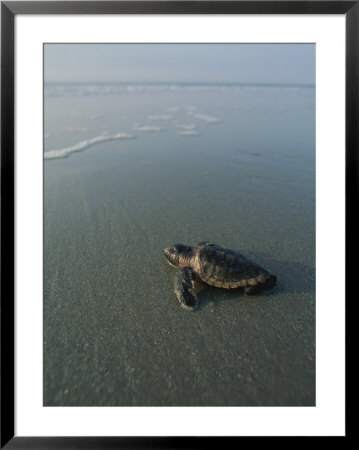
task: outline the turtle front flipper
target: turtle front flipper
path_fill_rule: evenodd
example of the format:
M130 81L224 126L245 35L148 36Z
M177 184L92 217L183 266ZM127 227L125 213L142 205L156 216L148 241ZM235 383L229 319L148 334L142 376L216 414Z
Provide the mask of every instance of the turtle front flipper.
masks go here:
M194 283L192 271L190 267L185 267L180 270L176 273L175 280L174 291L176 295L181 306L185 309L193 311L198 309L198 300L194 292Z

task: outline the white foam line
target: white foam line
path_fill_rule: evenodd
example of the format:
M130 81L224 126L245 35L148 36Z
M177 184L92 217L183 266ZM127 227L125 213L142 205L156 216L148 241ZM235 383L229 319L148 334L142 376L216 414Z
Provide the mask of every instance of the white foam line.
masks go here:
M163 130L164 129L159 127L153 126L136 126L132 128L134 131L149 132L158 132Z
M149 121L166 120L172 120L173 118L173 116L171 115L152 115L148 116L148 118Z
M193 117L195 117L206 122L207 123L219 123L220 121L220 120L214 117L209 116L204 114L193 114Z
M176 127L179 128L186 130L193 130L198 126L195 124L177 124Z
M180 136L199 136L199 133L195 130L183 130L185 131L181 131L177 133Z
M125 133L118 133L113 135L103 135L95 137L91 139L82 141L70 147L65 148L56 150L52 150L44 153L44 158L49 159L64 158L75 152L80 152L88 148L97 144L113 140L133 139L135 136Z

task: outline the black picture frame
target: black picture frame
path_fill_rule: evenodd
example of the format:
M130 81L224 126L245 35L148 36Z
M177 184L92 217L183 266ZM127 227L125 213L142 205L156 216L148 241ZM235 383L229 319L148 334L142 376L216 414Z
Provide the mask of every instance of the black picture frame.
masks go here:
M0 446L9 449L25 449L126 448L202 448L210 446L227 446L238 445L237 438L223 437L89 437L26 437L14 436L14 420L15 416L14 401L14 275L14 138L14 20L17 14L271 14L338 14L345 15L346 21L346 299L354 284L356 266L350 263L357 240L358 219L351 213L353 205L358 206L358 174L359 124L358 120L359 102L359 1L254 1L88 1L7 1L1 2L1 186L1 438ZM348 437L348 422L346 422L346 437Z

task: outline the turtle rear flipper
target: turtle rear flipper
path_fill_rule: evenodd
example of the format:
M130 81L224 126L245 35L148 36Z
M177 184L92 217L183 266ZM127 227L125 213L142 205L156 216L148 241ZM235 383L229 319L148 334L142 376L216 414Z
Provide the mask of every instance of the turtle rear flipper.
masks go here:
M180 270L176 273L175 280L174 291L177 297L180 304L184 309L191 310L198 310L198 300L194 292L194 285L193 274L191 268L185 267Z
M259 284L255 286L249 286L245 287L244 291L246 295L255 295L263 291L264 290L268 290L273 289L276 284L277 280L277 276L271 275L265 280L264 284Z

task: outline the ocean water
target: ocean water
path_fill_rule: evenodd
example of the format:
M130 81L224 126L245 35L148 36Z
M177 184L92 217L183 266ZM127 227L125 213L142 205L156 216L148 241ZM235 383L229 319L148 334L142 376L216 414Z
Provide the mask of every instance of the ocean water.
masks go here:
M44 101L44 406L315 406L315 88L311 86L196 84L46 84ZM175 242L194 245L203 239L240 251L279 277L275 290L250 298L238 292L198 286L199 311L192 313L181 309L173 292L174 270L165 261L161 249Z

